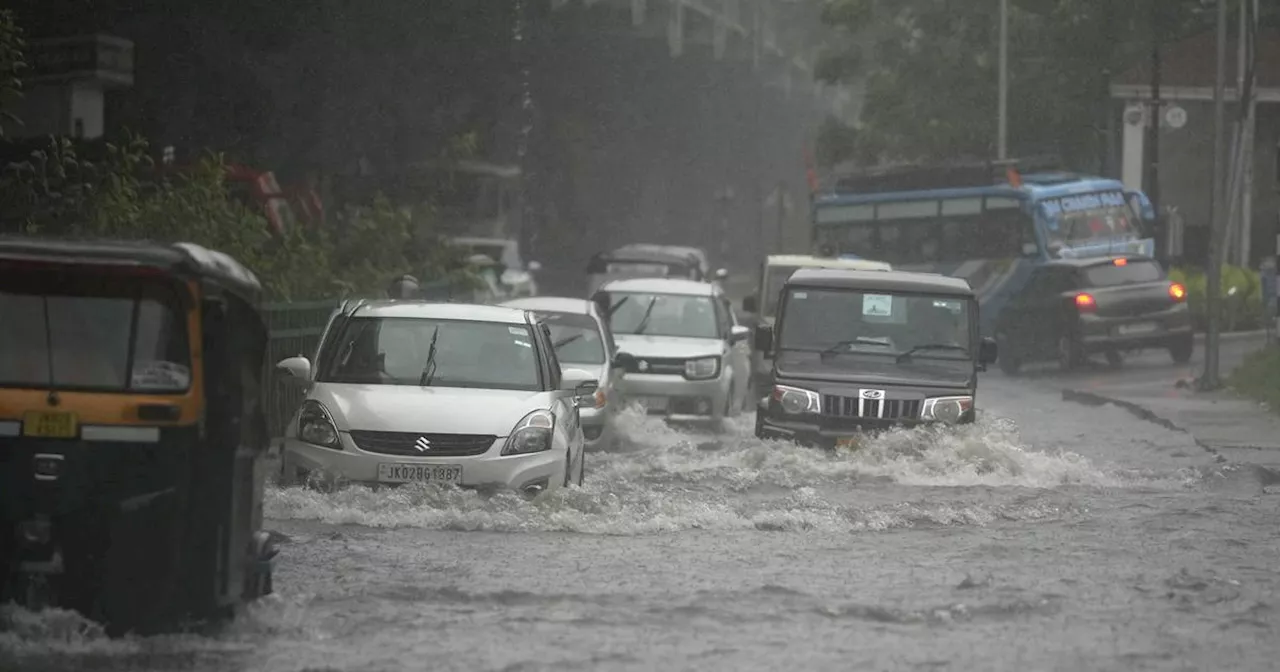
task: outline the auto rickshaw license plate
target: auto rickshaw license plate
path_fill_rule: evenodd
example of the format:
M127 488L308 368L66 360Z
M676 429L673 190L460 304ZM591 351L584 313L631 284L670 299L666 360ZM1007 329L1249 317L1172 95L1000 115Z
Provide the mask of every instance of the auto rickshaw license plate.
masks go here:
M855 449L859 447L860 441L859 437L838 437L836 440L836 449Z
M78 434L78 424L76 414L70 412L32 411L24 414L23 419L23 436L45 438L75 438Z

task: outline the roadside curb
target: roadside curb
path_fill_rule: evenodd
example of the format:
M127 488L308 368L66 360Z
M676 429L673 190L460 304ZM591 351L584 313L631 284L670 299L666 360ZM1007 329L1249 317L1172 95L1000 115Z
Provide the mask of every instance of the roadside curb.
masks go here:
M1190 431L1159 415L1144 406L1125 400L1095 393L1072 389L1062 389L1062 400L1088 406L1103 406L1109 404L1117 406L1127 411L1139 419L1152 423L1170 430L1185 434L1198 446L1207 452L1213 455L1216 462L1224 463L1229 461L1216 448L1201 440Z
M1219 338L1223 341L1230 341L1247 340L1255 338L1263 338L1266 334L1266 330L1254 330L1252 331L1226 332L1220 333ZM1198 343L1203 343L1206 336L1204 332L1196 332L1193 336Z

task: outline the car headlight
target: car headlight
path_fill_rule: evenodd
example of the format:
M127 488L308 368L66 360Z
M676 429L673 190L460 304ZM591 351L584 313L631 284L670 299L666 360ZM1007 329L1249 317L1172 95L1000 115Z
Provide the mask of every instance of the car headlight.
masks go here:
M515 425L502 450L501 455L512 455L529 454L551 450L555 420L554 416L549 410L538 410L530 413Z
M342 448L337 428L330 415L323 405L317 401L308 399L304 401L300 409L298 419L298 438L311 444L341 450Z
M954 397L942 397L926 399L923 404L921 418L925 420L953 423L958 422L962 416L973 408L973 398L969 396L958 396Z
M781 385L775 385L773 390L772 397L781 407L784 412L795 415L808 413L817 414L821 412L821 399L817 392L805 389Z
M695 380L704 379L711 379L717 377L720 372L720 366L721 360L719 356L714 356L688 360L685 362L685 370L684 374L686 378Z

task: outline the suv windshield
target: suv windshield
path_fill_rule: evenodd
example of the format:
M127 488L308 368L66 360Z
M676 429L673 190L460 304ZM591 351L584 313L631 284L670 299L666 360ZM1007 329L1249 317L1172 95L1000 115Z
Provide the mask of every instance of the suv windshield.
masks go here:
M0 313L6 323L0 334L0 386L78 389L111 392L146 392L177 393L187 391L191 381L190 358L186 325L177 288L167 282L152 279L0 270Z
M547 325L550 331L552 343L556 350L557 359L562 363L599 365L605 362L604 344L597 324L591 316L573 313L539 312L539 316Z
M710 296L658 294L631 292L613 292L608 295L608 310L610 326L614 334L635 334L716 339L720 337L715 306Z
M775 315L782 286L791 275L797 270L797 266L771 266L767 268L761 301L761 315L771 318Z
M792 288L787 290L779 327L779 350L849 352L885 355L896 355L924 346L939 346L918 351L917 358L969 359L971 347L971 300L954 297L908 294L866 293L857 291L830 289Z
M521 390L541 390L538 361L528 325L476 321L399 318L354 317L324 345L319 380L325 382L384 385L424 385L448 387Z
M1114 262L1090 266L1082 269L1088 287L1103 287L1159 281L1165 277L1163 271L1158 263L1152 260L1128 260L1123 263L1118 264Z

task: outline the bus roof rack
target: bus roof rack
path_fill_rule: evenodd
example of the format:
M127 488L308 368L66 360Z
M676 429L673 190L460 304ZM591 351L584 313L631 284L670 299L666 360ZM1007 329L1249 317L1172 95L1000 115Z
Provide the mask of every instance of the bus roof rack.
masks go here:
M1064 167L1062 161L1055 156L1035 156L1025 158L968 160L931 164L908 163L884 165L847 172L837 177L834 190L836 194L872 193L876 192L993 186L1008 183L1007 170L1013 168L1024 176L1024 181L1037 184L1070 181L1079 177Z

